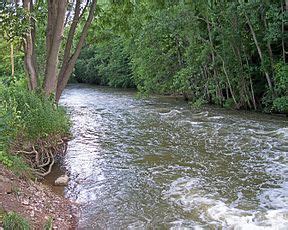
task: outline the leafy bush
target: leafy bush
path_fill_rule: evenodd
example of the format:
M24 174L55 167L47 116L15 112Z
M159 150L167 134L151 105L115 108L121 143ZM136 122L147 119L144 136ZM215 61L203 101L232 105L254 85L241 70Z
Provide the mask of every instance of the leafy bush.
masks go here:
M192 107L196 108L200 108L204 105L207 104L207 100L206 102L203 98L199 98L194 101L189 103Z
M287 113L288 115L288 96L283 96L285 97L280 97L275 99L273 102L273 108L274 110L282 113Z
M232 109L230 108L235 108L235 104L232 98L228 98L230 99L226 99L223 106L225 108L227 108Z
M123 40L116 36L115 36L110 39L111 40L100 42L93 46L92 45L84 47L78 60L76 64L74 73L76 78L78 82L83 83L90 83L100 85L108 85L112 87L116 87L129 88L135 86L134 81L132 77L132 72L130 64L130 57L128 53L124 48Z
M288 65L284 63L280 62L275 65L275 90L278 95L282 94L286 94L287 97L288 95Z
M135 48L132 52L132 64L134 77L138 88L139 89L149 92L162 93L172 93L176 91L184 92L189 88L189 78L190 74L189 70L183 70L186 66L186 49L189 44L188 37L189 32L194 29L191 10L182 10L178 7L173 7L168 9L157 12L153 15L153 19L143 27L140 33L135 38Z
M13 162L10 158L8 154L7 154L3 151L1 151L0 154L0 162L6 166L8 167L12 167L13 163Z

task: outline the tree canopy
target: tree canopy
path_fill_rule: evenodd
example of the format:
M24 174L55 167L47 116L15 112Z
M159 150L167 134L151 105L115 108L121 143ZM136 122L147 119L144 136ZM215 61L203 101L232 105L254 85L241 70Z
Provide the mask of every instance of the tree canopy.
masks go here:
M58 100L71 74L79 82L91 83L119 87L136 87L144 96L153 93L182 95L194 105L207 103L240 109L262 110L287 113L288 109L288 69L287 65L288 39L288 0L264 0L242 1L211 0L206 2L198 0L106 0L96 1L57 1L49 0L25 1L17 6L17 1L1 4L1 40L8 44L12 41L15 47L24 40L24 60L31 90L41 87L47 95L56 94L56 100ZM12 72L6 70L12 59L7 47L1 54L4 60L0 67L1 73L6 75ZM16 66L18 66L23 56L17 49L14 53ZM11 23L7 23L7 19L13 19Z

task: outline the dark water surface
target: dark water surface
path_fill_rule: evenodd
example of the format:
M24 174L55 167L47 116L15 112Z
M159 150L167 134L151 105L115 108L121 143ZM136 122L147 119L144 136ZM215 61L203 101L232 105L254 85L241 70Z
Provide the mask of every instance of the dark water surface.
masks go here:
M72 131L75 138L70 142L65 162L72 178L66 191L66 196L76 200L81 205L82 213L78 229L222 229L288 229L288 118L268 116L259 114L211 108L204 108L200 110L192 109L185 103L171 98L153 98L146 100L137 100L133 91L118 90L84 85L72 85L65 90L61 102L68 110L71 115L73 123Z

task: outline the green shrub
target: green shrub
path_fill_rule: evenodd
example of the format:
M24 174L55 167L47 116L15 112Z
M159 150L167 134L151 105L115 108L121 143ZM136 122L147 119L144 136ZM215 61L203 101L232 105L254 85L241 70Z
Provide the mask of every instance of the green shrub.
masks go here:
M232 98L228 98L230 99L226 99L223 106L225 108L232 109L230 108L235 108L235 104Z
M24 218L15 212L10 212L4 216L3 220L4 230L27 230L31 229L28 221Z
M275 99L273 102L273 108L274 110L282 113L287 113L288 115L288 96L283 96L285 97L280 97Z
M0 163L1 163L8 167L12 167L13 163L13 162L10 158L8 154L7 154L3 151L1 151L0 154Z
M53 134L63 134L69 132L69 120L64 109L61 107L57 107L54 102L43 95L33 92L29 92L28 90L13 86L6 88L2 88L2 101L4 113L7 116L9 113L9 117L6 119L6 123L10 127L6 127L6 130L14 130L14 133L10 133L15 137L21 135L29 140L33 140Z
M192 107L196 108L200 108L204 106L206 103L207 105L207 101L202 98L200 98L196 99L196 100L189 103Z
M113 36L107 41L99 42L95 45L92 45L84 47L76 64L74 72L76 78L78 82L83 83L90 83L100 85L107 85L112 87L131 88L135 87L134 80L132 76L131 62L130 58L128 51L124 47L124 40L117 36Z

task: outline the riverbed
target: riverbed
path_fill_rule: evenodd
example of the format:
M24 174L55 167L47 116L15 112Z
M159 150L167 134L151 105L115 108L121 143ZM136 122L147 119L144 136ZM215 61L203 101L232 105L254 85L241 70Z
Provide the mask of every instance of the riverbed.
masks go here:
M64 195L80 204L81 212L78 229L220 229L288 229L288 118L241 111L233 111L210 107L195 109L178 98L152 97L148 99L137 99L135 90L122 90L84 85L71 85L65 91L60 103L68 110L73 123L72 132L74 137L69 143L65 164L70 174L71 179Z

